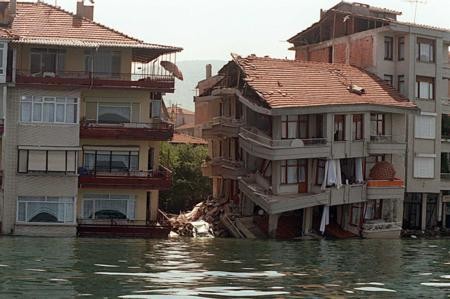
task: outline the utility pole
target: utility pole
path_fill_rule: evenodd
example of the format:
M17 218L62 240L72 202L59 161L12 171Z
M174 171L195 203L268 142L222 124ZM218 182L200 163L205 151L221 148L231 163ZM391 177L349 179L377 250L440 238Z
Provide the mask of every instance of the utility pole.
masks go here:
M418 4L426 4L427 2L427 0L405 0L408 2L414 5L414 18L413 22L414 24L416 23L416 19L417 15Z

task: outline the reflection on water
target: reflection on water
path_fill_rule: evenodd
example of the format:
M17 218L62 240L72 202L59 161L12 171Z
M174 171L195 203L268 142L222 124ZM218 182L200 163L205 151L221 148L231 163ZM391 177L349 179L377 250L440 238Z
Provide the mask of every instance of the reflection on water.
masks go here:
M403 298L407 297L442 298L450 294L450 240L363 240L287 242L223 239L134 240L104 239L12 238L4 237L0 239L0 298L72 298L76 297L99 298L301 298L359 298L363 297L378 298Z

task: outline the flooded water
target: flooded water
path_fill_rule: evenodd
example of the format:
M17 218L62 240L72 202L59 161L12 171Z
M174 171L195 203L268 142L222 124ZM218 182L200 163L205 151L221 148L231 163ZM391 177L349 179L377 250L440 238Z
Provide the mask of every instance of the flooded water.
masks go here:
M76 297L99 298L309 298L444 298L450 294L450 240L364 240L287 242L222 239L137 240L105 239L12 238L4 236L0 241L0 298L72 298Z

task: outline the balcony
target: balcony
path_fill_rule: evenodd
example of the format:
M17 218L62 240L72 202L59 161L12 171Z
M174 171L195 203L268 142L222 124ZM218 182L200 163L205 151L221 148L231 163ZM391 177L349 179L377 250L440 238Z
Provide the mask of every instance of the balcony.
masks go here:
M111 124L107 124L92 122L82 122L80 125L80 138L93 139L111 139L134 140L143 140L166 141L172 138L174 131L173 125L165 122L153 123L133 123Z
M373 155L378 154L386 154L405 155L406 149L406 143L404 140L404 136L380 135L375 136L370 136L371 140L368 146L368 153Z
M405 185L403 180L399 179L392 180L368 180L367 185L367 199L403 199L404 195L404 191Z
M212 161L206 162L202 165L202 172L203 176L212 177L222 177L228 179L236 180L238 177L243 176L246 172L243 162L239 161L233 161L223 157L216 157Z
M174 77L170 75L144 74L142 73L113 73L115 74L97 72L73 71L63 72L59 71L55 72L43 72L33 73L29 70L16 70L16 84L33 85L47 85L60 86L89 87L112 88L131 88L150 89L155 91L168 92L173 92L175 84Z
M241 191L257 205L264 209L269 214L275 214L321 205L329 204L330 198L330 191L328 190L318 193L312 193L298 194L300 193L281 195L274 195L268 190L262 187L257 181L256 175L253 175L247 178L241 178L239 181L239 187Z
M88 172L82 175L80 170L79 183L79 188L95 188L118 189L164 190L170 189L172 184L172 172L164 167L161 166L157 171L141 171L119 172L108 173L104 172Z
M90 220L85 219L78 219L77 234L80 237L117 237L140 238L167 238L170 232L171 227L167 225L162 225L155 223L149 223L145 221L141 221L121 219Z
M240 128L240 144L246 151L251 153L257 157L270 160L282 160L306 158L316 158L329 157L331 153L331 147L325 138L297 139L292 139L274 140L262 132L254 128Z
M205 126L202 131L203 138L211 138L220 136L233 137L237 137L238 135L240 126L244 123L240 120L235 119L231 117L225 116L216 116L209 122Z

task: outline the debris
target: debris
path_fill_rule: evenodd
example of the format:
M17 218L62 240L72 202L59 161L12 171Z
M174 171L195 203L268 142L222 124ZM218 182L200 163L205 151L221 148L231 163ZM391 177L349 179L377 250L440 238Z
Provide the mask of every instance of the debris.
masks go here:
M223 213L229 213L231 210L229 201L225 199L211 199L198 203L191 211L172 216L169 220L172 226L172 231L170 236L207 237L225 237L229 236L228 231L221 222L220 217Z

